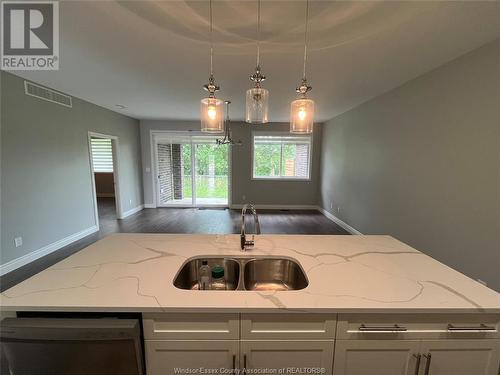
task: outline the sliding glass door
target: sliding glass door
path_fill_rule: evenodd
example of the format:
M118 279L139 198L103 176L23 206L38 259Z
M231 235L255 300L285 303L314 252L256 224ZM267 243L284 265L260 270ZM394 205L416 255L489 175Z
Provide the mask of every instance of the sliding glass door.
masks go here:
M229 149L227 145L215 145L215 138L211 136L192 136L168 135L162 134L155 138L156 167L157 177L156 185L157 205L165 207L208 207L213 206L222 207L229 206Z
M216 145L212 143L194 143L195 152L194 154L196 175L195 184L195 201L198 206L215 205L228 206L228 190L229 192L228 179L229 172L228 163L228 145Z

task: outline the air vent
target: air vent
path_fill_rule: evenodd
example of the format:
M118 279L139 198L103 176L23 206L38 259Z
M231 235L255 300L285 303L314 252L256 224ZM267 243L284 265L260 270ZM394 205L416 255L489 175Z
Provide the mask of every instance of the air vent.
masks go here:
M25 85L25 94L31 96L47 101L68 107L72 108L72 97L61 93L51 89L44 87L28 81L24 81Z

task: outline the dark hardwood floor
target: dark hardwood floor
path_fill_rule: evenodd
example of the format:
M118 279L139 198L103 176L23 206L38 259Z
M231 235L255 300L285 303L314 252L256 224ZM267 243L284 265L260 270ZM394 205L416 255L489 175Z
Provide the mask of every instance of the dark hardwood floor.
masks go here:
M240 233L241 225L241 211L229 209L164 208L150 209L145 209L123 220L117 220L114 199L110 198L101 198L98 202L100 227L99 231L1 277L0 282L0 291L3 291L86 247L100 239L112 233L196 233L223 234ZM349 233L317 211L311 210L258 210L262 234L326 234L345 235ZM254 220L249 220L249 230L250 224Z

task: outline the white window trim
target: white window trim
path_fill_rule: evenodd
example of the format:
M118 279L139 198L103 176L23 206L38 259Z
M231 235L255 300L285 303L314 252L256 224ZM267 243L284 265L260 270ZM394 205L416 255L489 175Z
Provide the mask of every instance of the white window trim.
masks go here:
M251 161L250 170L251 180L260 181L284 181L291 182L289 181L302 182L308 182L312 180L312 169L314 134L306 135L298 135L292 134L288 132L278 131L252 131L251 138ZM257 177L254 176L254 140L255 136L278 136L299 137L310 136L310 146L308 158L308 178L300 177L261 177L263 176Z

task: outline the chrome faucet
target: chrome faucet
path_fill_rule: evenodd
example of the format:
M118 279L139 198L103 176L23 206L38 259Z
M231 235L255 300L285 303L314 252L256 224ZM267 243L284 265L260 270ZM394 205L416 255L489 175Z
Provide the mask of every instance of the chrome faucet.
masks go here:
M244 251L248 248L254 246L255 242L255 235L252 235L252 240L248 241L246 240L245 223L245 215L249 209L254 218L255 234L260 234L261 234L259 221L257 213L254 204L245 204L242 210L242 221L240 241L241 243L241 250Z

